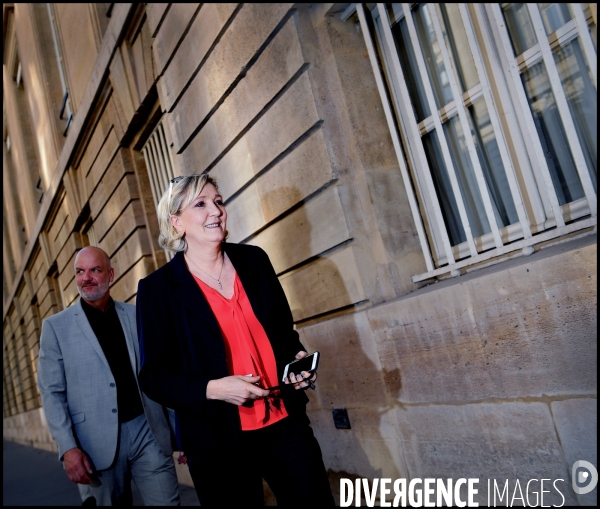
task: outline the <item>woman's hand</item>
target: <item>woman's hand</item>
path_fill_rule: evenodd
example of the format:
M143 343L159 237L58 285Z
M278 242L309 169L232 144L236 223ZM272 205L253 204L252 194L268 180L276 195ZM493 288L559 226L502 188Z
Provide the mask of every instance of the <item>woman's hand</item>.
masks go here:
M295 374L291 372L289 374L284 380L284 383L287 384L291 383L295 385L295 389L297 390L306 388L309 384L307 383L310 376L310 382L314 383L317 378L317 372L312 373L312 377L308 371L302 371L301 374ZM300 360L308 355L306 351L301 351L295 356L296 360Z
M206 394L208 399L222 400L238 406L250 401L267 397L270 392L256 385L260 380L260 376L244 376L234 375L210 381L207 385Z

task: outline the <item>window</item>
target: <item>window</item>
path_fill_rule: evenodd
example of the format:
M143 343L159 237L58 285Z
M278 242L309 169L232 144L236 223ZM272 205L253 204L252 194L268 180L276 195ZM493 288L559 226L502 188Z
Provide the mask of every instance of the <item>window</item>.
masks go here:
M50 22L51 31L58 68L61 85L63 94L63 98L60 111L58 113L60 119L65 121L63 136L67 135L68 129L73 117L73 112L71 106L65 69L62 49L55 17L54 8L52 4L48 3L46 5Z
M534 244L596 224L596 185L597 163L596 126L596 61L595 22L588 4L378 4L370 13L359 3L356 7L405 182L428 270L412 278L416 282L450 272L457 276L461 268L521 249L529 255Z
M14 360L14 345L15 341L13 335L10 341L6 341L4 345L3 360L3 374L4 398L3 413L4 417L8 417L18 413L17 400L17 394L15 381L18 374L15 372L16 364Z
M154 130L142 148L142 151L148 172L155 208L158 209L158 203L163 193L170 184L170 180L174 178L173 164L168 144L165 135L163 124L159 121ZM168 262L172 257L171 252L165 250Z
M586 208L585 198L595 200L597 165L596 122L596 53L580 4L574 4L511 4L501 4L509 35L511 49L504 38L506 54L518 64L524 91L533 116L534 123L544 154L542 162L546 162L559 205L579 202L579 208ZM581 18L581 28L577 22L577 17Z

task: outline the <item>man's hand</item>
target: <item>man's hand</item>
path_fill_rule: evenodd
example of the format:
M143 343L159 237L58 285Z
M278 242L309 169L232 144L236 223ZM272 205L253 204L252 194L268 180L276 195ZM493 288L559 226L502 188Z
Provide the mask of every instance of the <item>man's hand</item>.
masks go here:
M284 383L287 384L291 383L295 385L295 389L297 390L306 388L309 385L307 381L302 381L303 379L308 380L310 376L310 382L314 383L317 378L317 372L312 373L312 377L308 371L304 371L297 375L291 372L289 374L284 380ZM300 360L308 355L306 351L301 351L295 356L296 360Z
M93 471L86 455L79 448L73 448L67 451L66 451L63 457L65 469L70 480L75 483L84 484L90 484L92 481L88 475L93 474Z
M256 385L260 380L260 376L244 376L234 375L210 381L207 385L206 394L208 399L222 400L235 405L242 405L247 402L267 397L270 392Z

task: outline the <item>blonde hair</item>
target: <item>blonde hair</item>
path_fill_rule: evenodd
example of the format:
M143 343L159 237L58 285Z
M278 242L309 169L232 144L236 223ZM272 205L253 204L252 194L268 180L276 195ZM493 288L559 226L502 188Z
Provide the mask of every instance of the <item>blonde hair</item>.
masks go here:
M157 211L159 227L160 231L158 241L159 245L165 249L176 252L187 250L187 243L184 232L179 232L172 224L170 218L173 215L180 215L182 211L188 207L200 194L206 184L212 184L217 190L218 187L215 179L203 173L199 175L193 175L178 177L177 182L169 184L169 188L164 192L159 202Z

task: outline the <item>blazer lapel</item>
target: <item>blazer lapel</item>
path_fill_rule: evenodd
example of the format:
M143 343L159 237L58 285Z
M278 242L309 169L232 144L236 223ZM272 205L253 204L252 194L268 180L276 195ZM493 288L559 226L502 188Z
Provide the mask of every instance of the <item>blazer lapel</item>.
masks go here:
M138 365L137 360L139 356L138 353L139 346L136 341L132 332L128 315L123 305L119 302L115 301L115 306L119 319L121 323L125 338L131 364L135 374L138 375Z
M81 304L81 300L78 300L73 306L74 313L76 322L79 326L85 336L108 369L110 369L110 367L102 349L91 327Z
M178 252L170 263L170 279L174 287L176 297L182 304L216 329L220 334L220 328L214 314L202 292L187 267L182 253ZM236 245L224 243L223 250L229 257L238 275L257 318L262 323L263 316L258 293L260 289L255 274L255 269L247 264L243 256L235 249Z
M177 299L180 303L213 327L220 332L220 328L213 312L198 285L188 270L182 253L178 252L170 263L169 261L170 273L169 277L174 288L174 293Z

